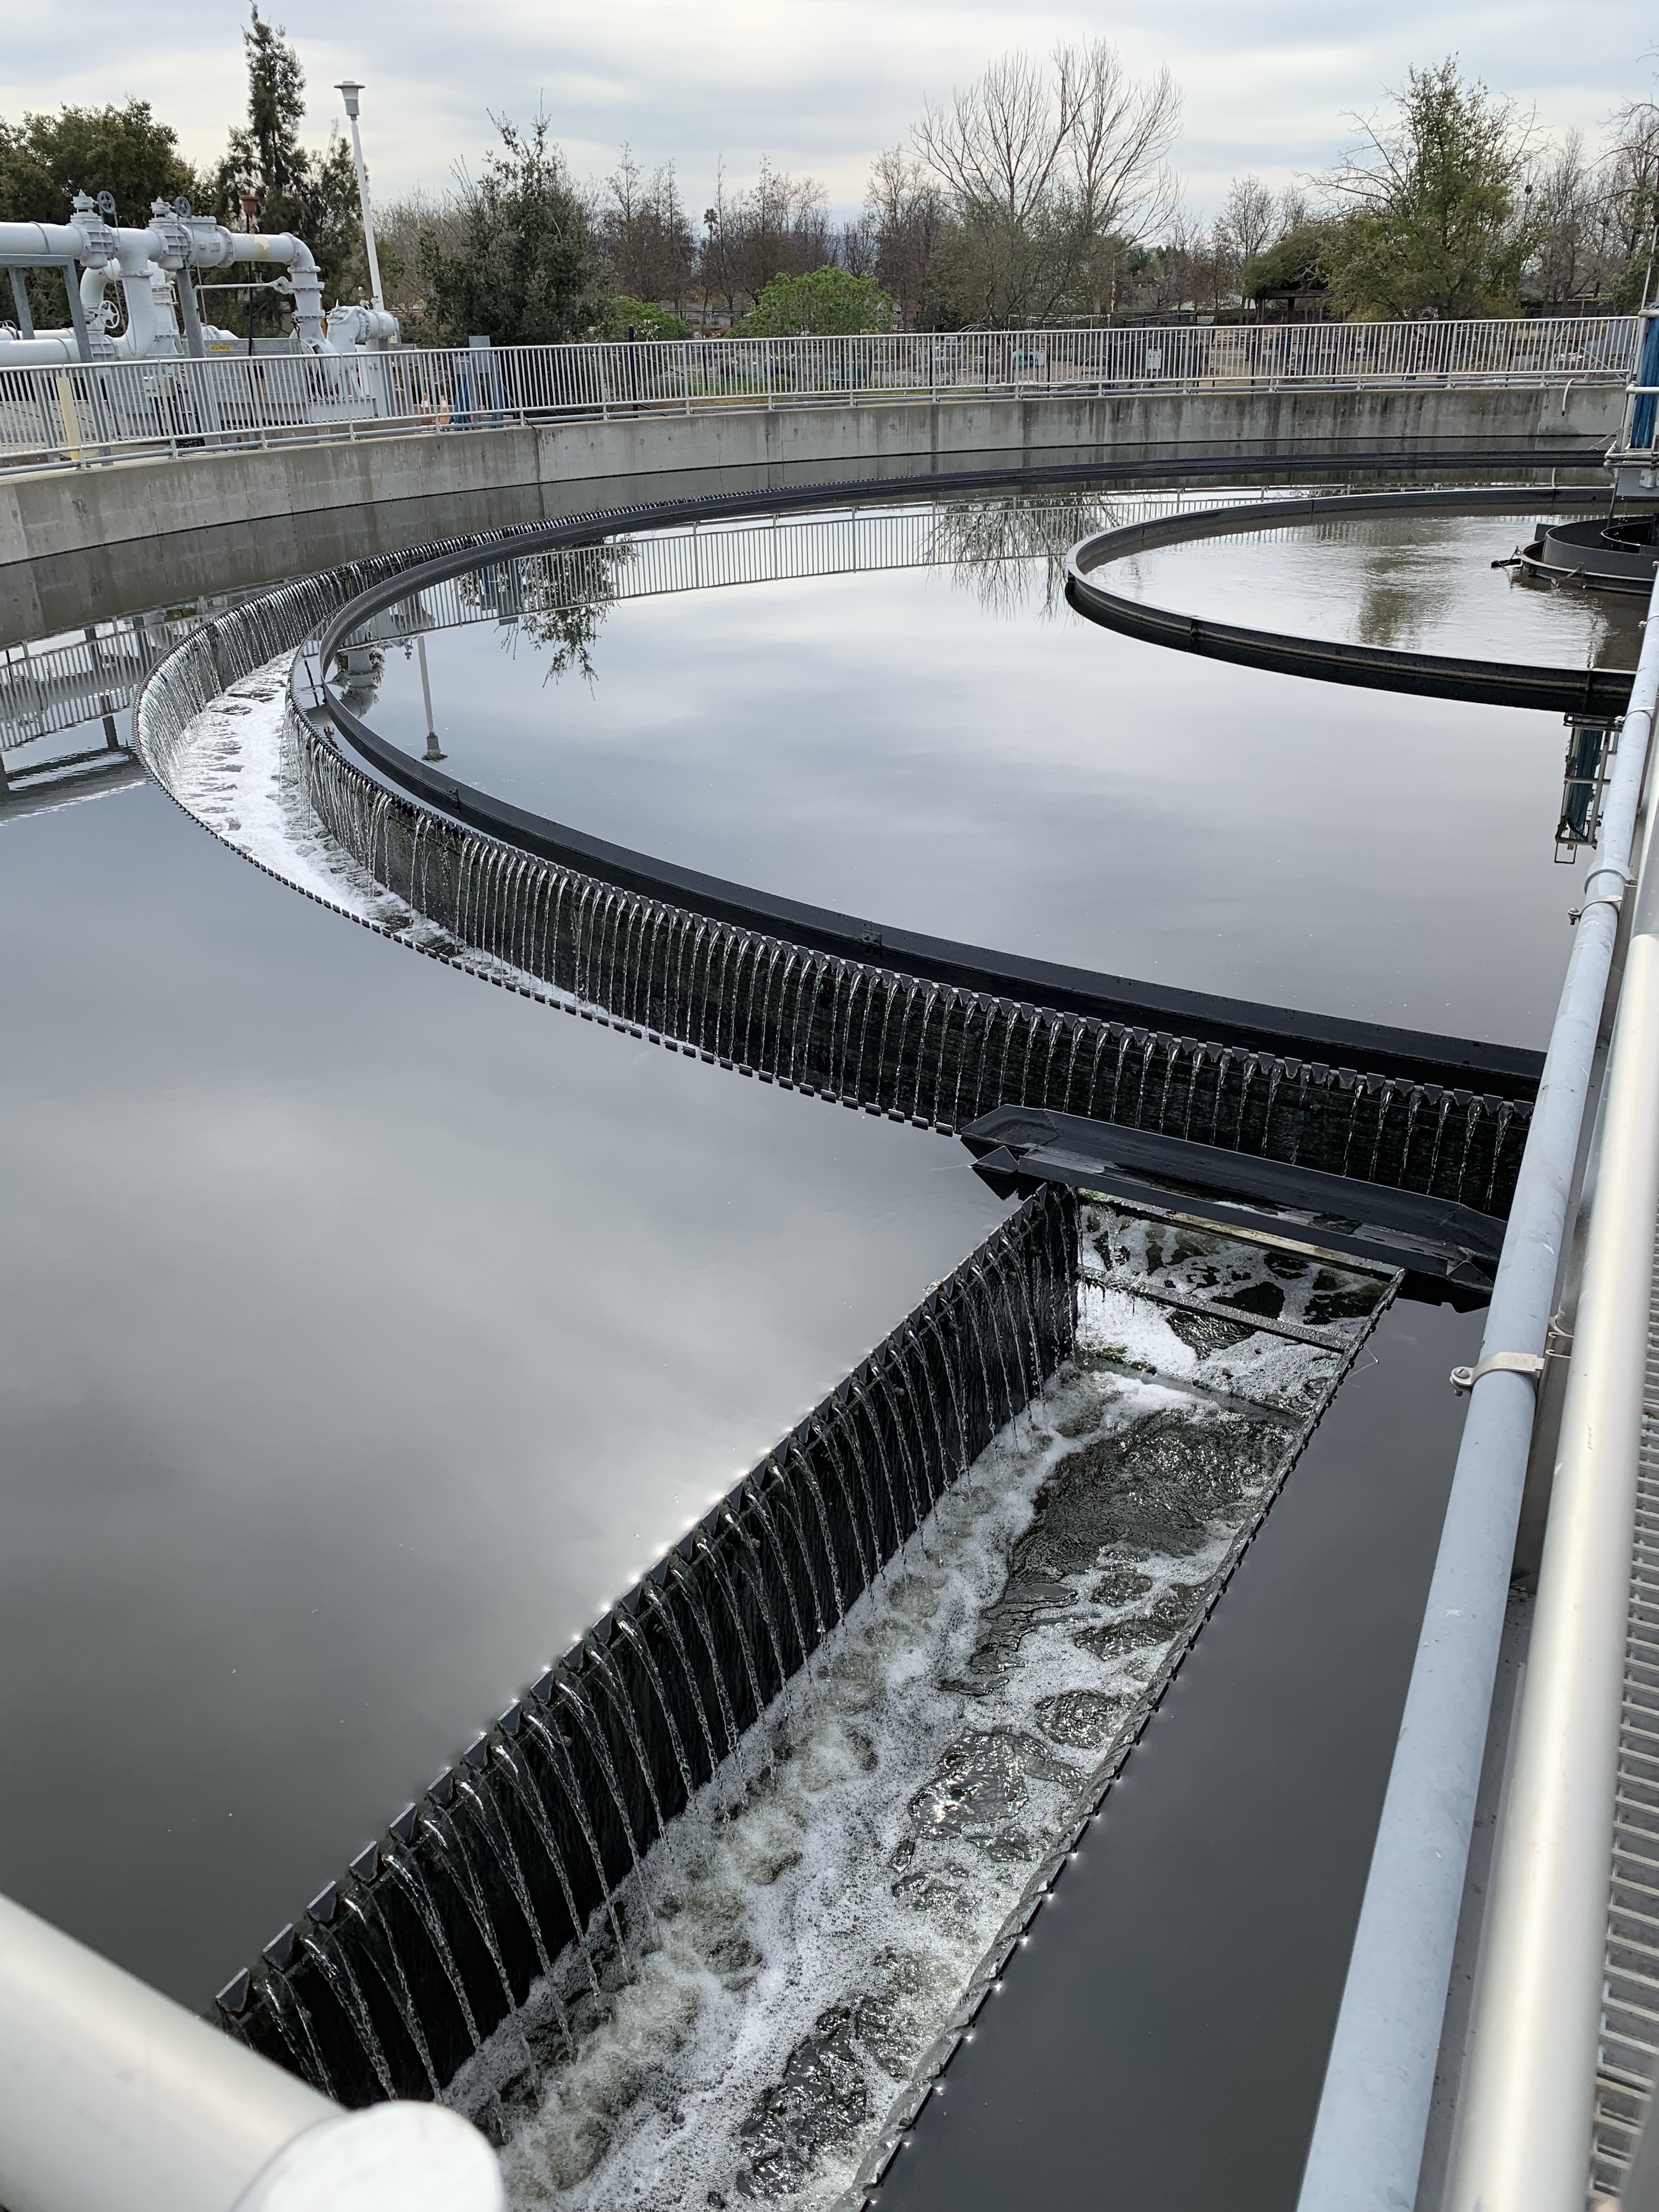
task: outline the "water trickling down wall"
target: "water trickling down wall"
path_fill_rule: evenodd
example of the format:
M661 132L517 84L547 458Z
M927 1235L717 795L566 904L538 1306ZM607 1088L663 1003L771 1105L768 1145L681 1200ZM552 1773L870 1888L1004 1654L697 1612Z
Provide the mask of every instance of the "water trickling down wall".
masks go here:
M1528 1103L1071 1013L814 951L618 885L488 837L394 793L325 743L296 713L292 732L310 800L326 828L368 872L464 945L495 956L653 1039L807 1093L952 1132L1002 1103L1066 1111L1445 1199L1498 1216L1506 1215L1531 1115ZM341 568L284 587L213 621L162 665L139 698L140 746L162 782L192 715L228 685L309 640L363 590L437 556L504 545L514 532ZM591 537L636 517L580 517L560 535Z
M925 1519L933 1504L1068 1354L1075 1323L1075 1201L1050 1188L1028 1202L617 1606L351 1865L219 2000L231 2031L347 2103L436 2094L551 1969L580 1971L600 1923L623 1942L629 1876L667 1823L728 1759L786 1682ZM949 1130L1002 1102L1060 1108L1504 1211L1526 1133L1527 1106L1063 1013L810 951L602 882L487 838L386 791L294 714L289 732L314 805L328 830L376 877L464 945L495 954L639 1032L803 1091ZM303 643L369 584L431 556L424 550L293 584L210 623L157 670L139 700L140 745L165 786L195 714L231 684Z
M1066 1111L1455 1200L1489 1213L1506 1212L1528 1126L1528 1107L1515 1101L1329 1066L1022 1003L810 950L622 888L489 838L386 790L294 715L293 731L311 804L328 830L379 881L456 938L599 1008L635 1031L805 1093L954 1132L1001 1103Z
M225 2024L246 2042L346 2104L437 2094L543 1977L594 1971L587 1941L602 1926L626 1953L625 1887L657 1838L724 1764L818 1645L917 1531L942 1493L1036 1394L1072 1349L1076 1325L1078 1207L1070 1195L1046 1191L1023 1207L939 1285L611 1611L353 1863L219 1997Z

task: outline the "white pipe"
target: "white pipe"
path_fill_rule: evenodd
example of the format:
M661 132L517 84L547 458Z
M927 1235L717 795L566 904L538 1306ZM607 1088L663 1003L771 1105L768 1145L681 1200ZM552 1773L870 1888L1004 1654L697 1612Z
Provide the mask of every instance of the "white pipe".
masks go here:
M1649 859L1638 896L1607 1072L1603 1133L1504 1820L1499 1844L1447 2212L1577 2212L1586 2191L1598 2050L1636 1496L1659 1190L1659 863ZM1650 681L1627 715L1626 743L1651 726L1656 696Z
M85 262L91 250L87 234L79 226L16 222L0 222L0 250L11 258L38 252L41 266L70 259Z
M81 360L78 344L72 331L38 332L32 338L12 337L0 331L0 369L68 365Z
M111 358L120 359L160 358L178 354L178 332L168 307L164 317L156 298L156 285L166 282L161 264L147 252L150 234L119 233L120 247L117 258L102 264L88 266L82 273L79 290L89 331L104 330L105 295L111 282L119 282L126 307L126 329L108 341Z
M277 264L287 268L293 293L296 329L301 344L308 350L321 350L325 344L320 281L310 247L292 234L242 234L223 230L221 236L231 244L226 260Z
M1423 1625L1299 2198L1298 2212L1411 2212L1421 2166L1534 1413L1534 1382L1501 1368L1482 1374L1472 1391ZM1656 587L1624 732L1608 781L1596 861L1585 880L1592 896L1577 925L1481 1342L1482 1361L1499 1352L1540 1357L1546 1346L1583 1117L1617 928L1616 898L1626 877L1659 688L1659 584Z
M38 253L43 263L76 259L90 273L106 270L113 256L127 296L129 330L115 343L116 357L148 357L149 343L137 342L135 331L149 332L151 343L158 332L149 272L152 263L164 269L176 264L184 250L183 232L189 232L188 259L194 266L219 269L240 261L277 264L289 270L300 342L308 351L324 349L321 285L310 246L292 234L243 234L200 218L173 227L174 236L157 225L141 229L117 228L88 214L71 224L0 223L0 251L13 258ZM52 365L79 357L71 333L44 332L34 340L3 341L4 366ZM70 351L62 349L66 335Z
M330 352L346 353L374 340L395 341L400 333L397 318L388 311L357 306L337 306L328 315L326 325L326 347Z
M18 1905L0 1898L0 2200L10 2212L501 2212L500 2168L488 2144L457 2115L437 2106L386 2104L351 2114Z

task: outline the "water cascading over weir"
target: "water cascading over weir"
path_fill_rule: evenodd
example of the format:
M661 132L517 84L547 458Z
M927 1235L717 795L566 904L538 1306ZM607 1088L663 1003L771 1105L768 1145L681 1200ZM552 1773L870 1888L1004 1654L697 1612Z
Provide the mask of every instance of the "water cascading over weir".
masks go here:
M230 685L295 653L285 734L301 788L322 825L372 877L463 949L507 964L520 988L664 1045L817 1097L953 1133L1015 1106L1345 1181L1362 1218L1365 1188L1438 1201L1450 1226L1439 1270L1482 1282L1478 1243L1457 1251L1459 1212L1491 1227L1507 1212L1529 1124L1535 1057L1029 966L1008 960L766 900L501 808L374 738L317 675L369 615L434 574L596 544L622 530L775 507L770 495L607 514L353 565L284 587L206 623L151 675L138 703L141 749L165 787L193 718ZM543 1982L558 2033L562 1999L627 1945L630 1876L866 1589L924 1525L933 1504L1067 1358L1077 1324L1078 1216L1072 1191L1044 1184L565 1656L539 1679L219 1996L229 2030L346 2104L439 2094ZM840 485L789 503L845 503L857 489Z
M937 1499L1032 1398L1071 1350L1076 1323L1077 1208L1068 1194L1037 1194L945 1280L563 1658L552 1666L334 1881L222 1992L217 2004L231 2032L346 2105L438 2095L544 1977L556 2035L569 2036L558 1988L562 1972L599 1986L596 1958L628 1948L626 1886L653 1844L726 1761L743 1759L742 1741L851 1607L922 1526Z
M953 1133L1007 1103L1066 1113L1428 1197L1501 1219L1524 1146L1538 1056L1223 1001L1011 960L803 908L653 862L492 803L374 738L335 697L325 702L296 665L290 728L307 798L327 830L378 881L451 935L644 1036L817 1096ZM770 494L601 514L349 566L285 587L205 625L144 697L144 745L165 784L168 750L201 706L255 667L322 637L326 648L425 577L688 518L739 514L778 505ZM844 486L798 496L801 504L853 496Z

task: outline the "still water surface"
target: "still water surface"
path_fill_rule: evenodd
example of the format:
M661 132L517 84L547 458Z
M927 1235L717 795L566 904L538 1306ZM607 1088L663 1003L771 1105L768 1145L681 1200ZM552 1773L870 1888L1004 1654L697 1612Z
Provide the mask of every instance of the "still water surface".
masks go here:
M0 1753L13 1780L0 1805L0 1888L182 1998L198 2005L471 1735L983 1235L1002 1210L946 1141L755 1085L513 998L349 926L228 854L151 787L0 822L1 1185L8 1242L0 1309Z
M441 752L458 777L569 824L673 861L882 922L1091 969L1263 1001L1516 1043L1543 1043L1565 959L1576 873L1554 863L1565 735L1557 716L1335 687L1169 653L1082 622L1060 598L1055 552L1120 510L1108 504L976 502L835 520L705 533L693 561L686 532L635 541L604 572L497 568L470 588L400 617L437 624L424 639L434 746L416 647L392 623L351 694L374 726L414 752ZM1566 603L1510 590L1487 564L1522 526L1503 514L1472 526L1413 517L1414 545L1395 561L1396 629L1478 624L1502 605L1504 649L1547 660L1561 653ZM1285 532L1249 544L1247 598L1255 619L1311 626L1308 605L1364 598L1374 547L1311 548ZM1161 592L1200 591L1246 551L1225 540L1157 556ZM829 574L823 536L839 526L861 568Z
M1199 616L1375 647L1566 667L1634 668L1646 602L1643 597L1559 589L1530 580L1516 569L1494 566L1536 534L1530 509L1516 513L1437 517L1419 514L1351 519L1152 549L1097 572L1106 587Z
M149 788L49 811L0 811L0 909L5 929L0 1164L11 1243L0 1309L0 1747L17 1782L0 1814L0 1887L196 2004L985 1231L1000 1210L941 1139L785 1096L532 1006L350 927L229 855ZM926 562L804 575L800 550L709 556L767 580L514 611L483 592L426 642L439 741L458 773L605 836L743 879L922 929L1189 986L1539 1043L1556 994L1577 875L1552 865L1563 734L1553 718L1321 687L1161 653L1075 621L1054 596L1051 552L1082 531L1064 514L1032 532L994 502L929 520ZM418 750L428 745L418 656L392 635L362 676L374 720ZM1349 593L1377 550L1359 545L1346 570L1285 539L1263 552L1263 606L1300 609L1335 576ZM1474 562L1401 563L1421 607L1465 580L1471 609L1508 586ZM1517 654L1568 660L1549 601L1514 593L1513 613L1546 626Z

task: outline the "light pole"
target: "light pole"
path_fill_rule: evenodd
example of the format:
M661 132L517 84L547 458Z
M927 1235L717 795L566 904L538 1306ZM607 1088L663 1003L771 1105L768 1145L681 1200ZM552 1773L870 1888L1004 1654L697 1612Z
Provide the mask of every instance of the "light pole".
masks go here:
M416 646L426 715L428 725L425 759L430 762L442 761L447 757L441 749L434 720L424 630L416 633Z
M360 94L363 85L348 79L335 87L343 93L349 125L369 276L373 306L377 311L385 308L374 228L368 185L361 145L359 129Z

